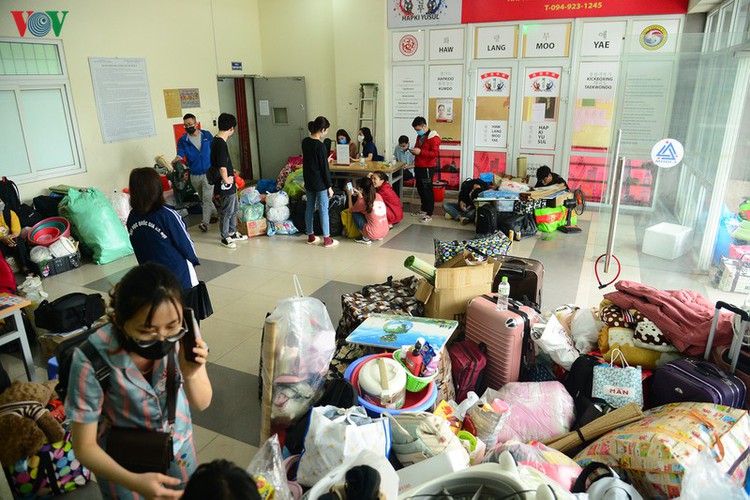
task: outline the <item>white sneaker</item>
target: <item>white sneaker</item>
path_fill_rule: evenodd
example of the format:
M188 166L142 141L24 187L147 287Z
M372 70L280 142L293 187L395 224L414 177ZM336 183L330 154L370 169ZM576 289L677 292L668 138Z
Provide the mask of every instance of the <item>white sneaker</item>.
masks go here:
M428 223L432 221L432 217L428 215L424 215L419 221L421 223Z
M221 245L227 248L233 249L237 247L236 243L229 237L225 238L224 238L220 241Z
M248 239L248 236L238 232L235 232L231 237L232 241L244 241Z
M427 215L427 213L423 211L419 210L421 211L419 211L412 213L412 216L415 217L423 217Z

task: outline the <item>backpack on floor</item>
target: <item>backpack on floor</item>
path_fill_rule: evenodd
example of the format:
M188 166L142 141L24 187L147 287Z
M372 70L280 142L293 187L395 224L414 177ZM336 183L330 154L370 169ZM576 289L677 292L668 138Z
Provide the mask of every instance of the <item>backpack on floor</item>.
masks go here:
M477 211L476 230L477 234L492 234L498 230L498 213L496 207L491 203L485 204L479 207Z
M105 312L105 305L103 297L97 293L88 295L80 292L75 292L63 296L51 302L44 300L35 311L35 322L37 327L46 329L52 332L69 332L84 327L90 328Z
M88 340L89 336L97 331L98 327L88 330L63 341L56 349L55 354L58 364L58 383L55 390L63 402L66 397L68 388L70 372L74 353L76 349L80 349L92 364L95 376L105 393L109 385L110 368L100 354Z

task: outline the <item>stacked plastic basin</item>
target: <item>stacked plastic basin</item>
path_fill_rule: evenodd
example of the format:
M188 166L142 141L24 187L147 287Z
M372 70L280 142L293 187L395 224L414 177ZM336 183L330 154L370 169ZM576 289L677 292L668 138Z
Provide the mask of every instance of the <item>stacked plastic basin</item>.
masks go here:
M70 237L70 225L67 219L60 217L51 217L41 221L31 228L27 235L28 240L32 245L49 246L61 237Z

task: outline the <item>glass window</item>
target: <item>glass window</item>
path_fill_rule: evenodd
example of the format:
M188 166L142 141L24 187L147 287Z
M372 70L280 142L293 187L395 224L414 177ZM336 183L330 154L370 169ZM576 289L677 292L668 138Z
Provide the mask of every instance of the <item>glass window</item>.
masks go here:
M31 172L28 155L26 150L19 111L17 105L15 92L11 90L0 90L0 127L4 131L0 136L0 150L3 151L3 175L14 176L21 174L27 174Z
M736 45L741 43L748 38L748 31L750 28L750 0L740 0L737 6L737 11L735 21L732 30L732 40L731 45Z
M62 68L59 55L58 47L53 44L29 43L0 41L0 75L62 75Z
M474 163L473 178L477 178L484 174L488 173L500 175L505 174L507 169L506 166L507 156L505 152L474 151Z

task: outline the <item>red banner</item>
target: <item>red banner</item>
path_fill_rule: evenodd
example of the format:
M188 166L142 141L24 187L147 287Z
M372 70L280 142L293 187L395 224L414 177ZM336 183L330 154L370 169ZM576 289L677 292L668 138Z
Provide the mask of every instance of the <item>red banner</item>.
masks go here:
M686 14L689 0L606 0L586 2L551 0L462 0L462 24L473 23L571 18L598 17L608 17L677 14Z

